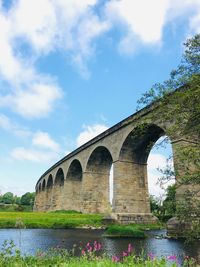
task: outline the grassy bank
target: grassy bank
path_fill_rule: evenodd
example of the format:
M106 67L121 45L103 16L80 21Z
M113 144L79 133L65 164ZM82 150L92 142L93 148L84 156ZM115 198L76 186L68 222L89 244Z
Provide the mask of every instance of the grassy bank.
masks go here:
M32 206L28 205L24 205L12 204L2 204L1 202L0 207L0 212L21 212L19 211L24 212L32 212L33 209Z
M133 225L111 225L107 227L105 234L105 236L110 237L128 237L141 238L145 238L146 236L144 232L146 230L152 230L164 228L162 224L149 224L143 225L135 224Z
M55 213L33 212L0 212L0 228L18 228L16 227L25 228L67 228L80 227L88 225L97 227L102 225L102 216L98 214L88 214L70 213L58 212L60 213L53 212Z

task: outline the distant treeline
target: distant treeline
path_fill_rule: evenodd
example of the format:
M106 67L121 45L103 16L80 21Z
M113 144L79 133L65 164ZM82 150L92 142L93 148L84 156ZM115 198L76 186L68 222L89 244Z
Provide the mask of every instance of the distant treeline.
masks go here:
M15 195L11 192L6 192L5 194L1 195L0 196L0 204L13 204L20 205L33 206L35 197L35 193L34 192L32 193L28 192L24 194L20 197L16 195Z

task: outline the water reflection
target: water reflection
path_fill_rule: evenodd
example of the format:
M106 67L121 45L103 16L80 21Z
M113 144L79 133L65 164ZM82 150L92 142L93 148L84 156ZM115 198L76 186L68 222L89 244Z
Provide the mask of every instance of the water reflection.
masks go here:
M133 245L135 253L140 254L143 250L146 255L149 253L152 253L156 256L160 257L163 256L176 255L180 260L184 255L188 255L200 260L200 242L190 245L185 245L183 241L179 240L163 239L157 239L151 235L145 240L129 238L122 238L118 239L108 238L102 237L103 230L99 230L61 229L20 229L0 229L0 245L2 245L5 240L13 240L16 245L17 245L24 254L35 254L39 250L47 250L48 248L60 246L71 250L74 244L80 245L79 244L81 240L83 244L97 240L97 241L102 243L105 252L109 255L116 255L120 253L127 248L128 244L130 243ZM150 233L154 235L157 234L165 234L165 230L160 230L158 231L150 231Z

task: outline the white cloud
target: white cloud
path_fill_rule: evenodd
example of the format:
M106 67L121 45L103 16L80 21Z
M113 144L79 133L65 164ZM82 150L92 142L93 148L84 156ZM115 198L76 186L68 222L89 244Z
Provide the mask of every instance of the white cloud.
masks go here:
M31 135L31 132L27 129L26 129L23 127L22 127L10 120L10 118L9 118L3 114L0 114L0 128L2 128L2 129L11 133L13 133L18 136L22 137L26 137Z
M82 145L98 135L108 129L109 128L105 125L101 124L96 124L88 126L83 126L84 130L84 131L81 132L77 138L76 142L77 146L78 147Z
M42 131L35 133L32 140L32 144L39 147L46 148L47 148L54 151L59 151L60 147L59 149L59 144L54 141L47 132L40 132Z
M90 74L87 65L88 61L95 53L95 42L98 37L106 33L113 27L122 30L123 36L119 42L119 48L121 52L131 54L139 44L153 45L161 44L163 31L166 24L182 15L188 18L190 31L195 32L199 32L200 26L200 4L199 0L162 0L142 1L130 0L111 0L102 5L100 10L96 11L96 5L100 2L97 0L87 0L83 1L77 0L70 1L60 0L42 0L39 6L36 0L18 0L12 2L8 11L0 7L0 38L1 42L0 57L0 78L7 83L9 92L0 96L0 104L5 105L24 117L39 118L47 115L52 111L54 104L60 97L61 90L53 77L39 73L36 67L37 60L54 51L65 53L67 59L77 68L83 77L89 78ZM35 108L31 105L34 101Z
M12 8L10 15L12 19L13 26L14 35L18 36L22 36L27 39L27 40L36 51L40 53L42 52L47 53L53 48L55 38L56 34L56 19L54 7L51 2L52 1L46 0L40 1L40 5L34 0L21 0L16 2L16 3Z
M17 147L11 151L11 157L17 160L24 161L30 161L38 163L52 163L56 160L58 160L59 156L57 153L49 151L40 151L33 149L27 149L23 147Z
M161 169L165 168L167 164L167 160L166 157L161 154L150 153L149 157L148 158L147 165L148 163L148 169L151 170L156 170L157 168Z
M174 184L174 180L171 180L161 186L158 182L158 180L160 177L160 173L152 172L151 170L149 171L148 172L148 184L149 194L158 197L163 196L163 198L166 194L166 190L169 185Z
M198 18L200 11L200 2L197 0L187 0L183 1L179 0L157 0L147 1L143 0L139 1L135 0L112 0L107 3L105 9L105 13L108 20L113 25L123 25L123 33L124 35L119 44L119 48L121 52L129 54L135 51L135 47L140 43L148 45L159 45L162 40L163 31L165 26L169 21L173 20L182 15L185 15L185 17L190 17L191 21L191 28L199 29L200 25L200 22Z
M165 190L167 187L169 185L174 183L173 179L170 181L162 185L162 189L160 184L158 184L158 179L161 178L162 175L163 174L156 170L158 169L162 169L163 170L168 166L170 166L173 170L173 164L172 160L169 161L164 155L156 153L150 153L147 163L148 175L148 177L149 193L158 197L162 195L165 195Z

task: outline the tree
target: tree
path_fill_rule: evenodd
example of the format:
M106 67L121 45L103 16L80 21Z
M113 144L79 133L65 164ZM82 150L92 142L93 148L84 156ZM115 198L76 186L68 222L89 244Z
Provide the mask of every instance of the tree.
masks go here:
M180 169L175 171L175 173L169 168L162 171L162 181L168 181L174 176L179 178L176 181L176 186L177 190L176 197L177 202L176 209L176 214L181 222L189 222L191 225L191 229L196 236L200 235L200 141L199 143L200 137L200 34L196 34L193 38L189 39L184 43L185 49L181 62L176 69L172 71L168 80L161 83L156 84L138 100L139 107L151 104L159 107L159 111L162 111L163 120L173 120L173 124L169 131L170 135L178 138L183 137L186 141L184 146L177 148L176 157L179 161Z
M35 193L32 193L29 192L25 193L23 196L22 194L21 200L21 204L24 205L28 205L33 206L34 203Z
M171 217L175 216L176 210L176 199L175 201L176 195L176 185L174 184L175 185L171 185L167 187L166 199L163 202L163 208L164 214L169 216Z
M2 198L2 202L5 204L13 204L14 202L14 197L13 193L9 192L8 192L4 194Z

